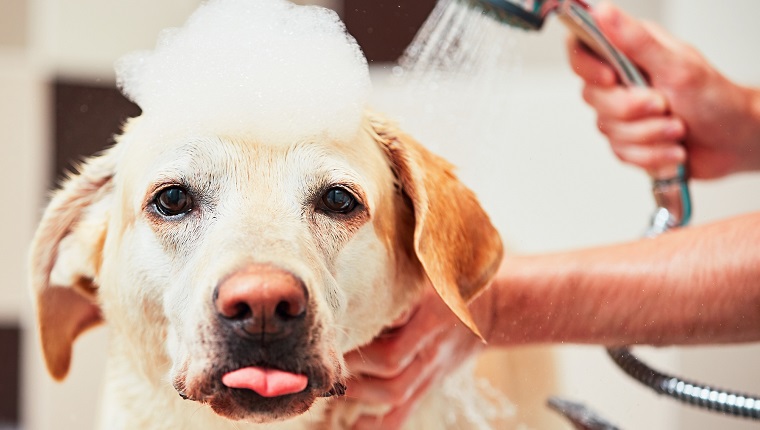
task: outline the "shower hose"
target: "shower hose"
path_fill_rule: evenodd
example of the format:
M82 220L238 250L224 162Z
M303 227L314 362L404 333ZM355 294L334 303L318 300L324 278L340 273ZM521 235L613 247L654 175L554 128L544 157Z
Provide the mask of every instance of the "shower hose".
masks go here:
M760 420L760 397L738 393L713 387L707 385L665 374L653 369L634 356L627 347L622 348L609 348L607 352L614 362L629 375L652 389L659 394L663 394L681 401L701 408L749 419Z
M607 350L609 356L627 374L657 392L697 407L739 417L760 420L760 397L726 390L669 375L653 369L633 355L628 347L615 347ZM684 226L688 223L691 213L691 201L684 168L680 166L675 178L663 181L655 180L653 186L654 197L658 206L645 237L655 237L672 228Z

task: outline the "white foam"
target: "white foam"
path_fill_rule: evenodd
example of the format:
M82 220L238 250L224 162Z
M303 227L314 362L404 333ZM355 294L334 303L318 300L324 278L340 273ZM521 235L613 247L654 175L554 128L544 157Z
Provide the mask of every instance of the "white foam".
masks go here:
M209 0L200 6L182 27L162 31L154 50L137 52L124 57L116 63L117 81L123 93L142 108L145 118L162 127L227 135L244 135L267 141L287 142L322 135L338 139L350 137L358 129L370 87L367 63L354 39L346 33L345 27L334 11L314 6L298 6L283 0Z

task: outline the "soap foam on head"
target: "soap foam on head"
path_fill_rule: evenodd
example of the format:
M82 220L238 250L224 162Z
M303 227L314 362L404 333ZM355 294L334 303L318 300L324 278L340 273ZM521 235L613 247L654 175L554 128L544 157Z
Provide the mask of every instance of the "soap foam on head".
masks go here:
M290 142L318 136L341 139L350 138L358 129L370 87L367 63L354 39L346 33L345 27L334 11L314 6L298 6L283 0L208 0L181 27L162 31L154 51L137 52L123 57L116 64L117 82L123 93L142 108L145 118L160 127L193 132L246 136L269 142Z

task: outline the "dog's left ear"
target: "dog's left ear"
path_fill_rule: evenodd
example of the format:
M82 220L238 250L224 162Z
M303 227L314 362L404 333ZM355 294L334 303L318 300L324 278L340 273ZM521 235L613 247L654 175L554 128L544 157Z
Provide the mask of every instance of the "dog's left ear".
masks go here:
M77 336L87 329L101 322L101 315L97 300L95 279L101 262L101 255L106 233L106 224L109 199L113 187L112 180L114 169L113 154L107 153L89 161L80 169L80 173L70 177L56 193L46 209L33 240L30 256L30 280L37 306L38 322L44 357L49 371L56 380L64 379L69 369L73 343Z
M500 236L474 195L454 174L452 165L429 151L413 139L379 118L370 117L369 131L386 152L403 191L412 200L415 218L414 249L427 275L436 291L462 322L476 334L482 337L466 305L489 283L499 267L503 254L503 248Z

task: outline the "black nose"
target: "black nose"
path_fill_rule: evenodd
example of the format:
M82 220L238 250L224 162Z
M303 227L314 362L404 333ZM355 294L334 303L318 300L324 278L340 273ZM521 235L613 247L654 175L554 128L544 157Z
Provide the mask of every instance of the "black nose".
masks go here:
M268 265L252 265L236 272L218 285L214 294L214 305L221 320L248 335L266 337L270 339L282 338L291 334L295 328L301 325L307 312L307 293L303 282L291 273Z

